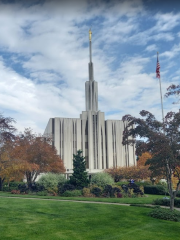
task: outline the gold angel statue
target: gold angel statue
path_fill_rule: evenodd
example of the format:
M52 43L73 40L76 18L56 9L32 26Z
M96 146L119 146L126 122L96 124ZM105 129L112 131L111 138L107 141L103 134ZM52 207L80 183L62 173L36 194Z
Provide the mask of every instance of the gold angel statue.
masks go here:
M89 33L89 39L91 42L92 33L90 28Z

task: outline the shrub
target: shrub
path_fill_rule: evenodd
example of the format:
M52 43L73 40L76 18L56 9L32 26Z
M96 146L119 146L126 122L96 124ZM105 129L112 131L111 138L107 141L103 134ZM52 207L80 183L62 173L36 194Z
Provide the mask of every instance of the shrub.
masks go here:
M98 187L94 186L96 187L92 187L91 192L92 193L97 197L100 197L102 193L102 188Z
M111 197L113 193L112 192L113 187L110 185L105 185L103 192L103 196L106 197Z
M30 190L33 192L40 192L45 190L44 186L37 182L35 182L30 185Z
M23 182L9 182L9 186L10 188L14 188L14 189L18 190L18 185Z
M122 198L123 197L122 193L118 192L116 195L117 198Z
M62 195L62 196L67 197L75 197L82 196L82 191L80 190L76 190L70 191L69 190L65 191Z
M101 173L97 173L92 175L91 182L91 183L96 185L100 187L105 187L105 185L110 185L114 184L114 180L113 179L108 173L103 172Z
M90 188L83 188L82 193L84 197L92 197L93 195L92 193L91 195Z
M150 216L154 218L166 220L178 222L176 221L180 221L180 212L179 212L176 210L171 211L170 209L166 209L158 207L154 208L149 214L149 216Z
M28 191L28 187L26 183L21 183L18 185L18 189L22 194L22 192L25 193Z
M11 194L20 194L20 191L15 189L11 191Z
M170 206L170 199L165 199L161 198L163 199L157 199L153 200L153 203L151 203L155 205ZM175 198L174 202L174 206L180 208L180 199Z
M57 196L58 188L57 188L54 190L50 188L47 189L48 194L52 195L53 196Z
M114 186L108 185L107 184L104 188L103 192L103 196L106 197L114 197L118 194L117 193L121 192L122 188L118 186L112 187Z
M63 186L60 182L58 185L58 193L61 194L62 194L66 191L71 191L75 190L75 186L71 184L67 183L66 182Z
M48 192L45 190L46 191L41 191L37 192L37 195L40 196L48 196Z
M5 191L10 192L13 190L18 190L18 185L24 183L22 182L16 182L12 181L14 182L4 183L3 185L3 189L1 190Z
M64 175L62 174L49 173L42 175L38 181L38 183L44 187L44 189L51 189L55 191L57 191L57 186L59 185L57 184L62 185L67 181Z
M180 197L180 191L178 191L176 195L178 197Z
M147 194L162 195L166 194L166 193L165 189L163 185L152 185L150 186L144 186L144 193Z

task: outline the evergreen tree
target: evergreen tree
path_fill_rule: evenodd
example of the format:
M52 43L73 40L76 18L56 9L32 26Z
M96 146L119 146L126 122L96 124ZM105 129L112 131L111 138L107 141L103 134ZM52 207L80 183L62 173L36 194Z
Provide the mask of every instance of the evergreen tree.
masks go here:
M77 188L82 189L83 187L87 187L89 183L87 171L86 173L86 166L85 157L82 156L82 151L80 150L78 150L76 156L74 153L73 156L73 173L71 177L70 178L70 184L74 185Z

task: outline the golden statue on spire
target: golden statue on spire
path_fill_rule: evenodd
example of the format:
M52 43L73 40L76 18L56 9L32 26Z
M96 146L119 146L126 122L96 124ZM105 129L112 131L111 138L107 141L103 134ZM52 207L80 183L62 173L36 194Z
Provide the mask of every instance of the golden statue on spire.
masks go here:
M90 28L89 33L89 41L91 41L92 33Z

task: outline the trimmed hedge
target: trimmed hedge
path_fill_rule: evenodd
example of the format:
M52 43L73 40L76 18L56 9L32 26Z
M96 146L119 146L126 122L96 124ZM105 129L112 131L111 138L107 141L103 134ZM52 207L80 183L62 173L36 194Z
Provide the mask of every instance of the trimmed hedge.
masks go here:
M151 203L155 205L170 206L170 199L165 199L161 198L163 199L157 199L153 200L153 203ZM180 199L175 198L174 202L174 206L178 208L180 208Z
M180 191L178 191L176 195L178 197L180 197Z
M176 210L171 211L170 209L165 209L158 207L154 208L149 214L149 216L150 216L154 218L166 220L173 221L177 222L180 221L180 212L179 212Z
M11 192L13 190L18 190L18 186L19 184L23 184L23 182L9 182L9 186L8 187L8 183L4 183L3 185L3 189L2 190L6 192Z
M66 182L63 186L60 182L60 184L58 184L58 192L60 195L67 191L71 191L75 190L75 186L71 184L67 183Z
M162 195L167 194L167 191L166 193L165 189L163 185L153 185L149 186L144 186L144 193L147 194Z
M67 197L77 197L82 196L82 191L80 190L76 190L70 191L69 190L65 191L62 195L62 196Z

